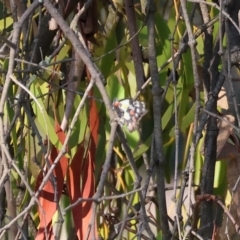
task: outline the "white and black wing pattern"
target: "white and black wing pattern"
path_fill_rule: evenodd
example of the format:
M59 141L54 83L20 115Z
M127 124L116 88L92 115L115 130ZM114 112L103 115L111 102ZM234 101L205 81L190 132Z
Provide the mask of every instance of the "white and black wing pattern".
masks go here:
M130 132L132 132L137 129L138 125L138 123L143 116L147 113L146 107L144 102L140 101L133 101L135 100L128 98L130 99L124 99L120 100L114 99L113 104L113 108L117 114L120 124L123 125L125 124Z

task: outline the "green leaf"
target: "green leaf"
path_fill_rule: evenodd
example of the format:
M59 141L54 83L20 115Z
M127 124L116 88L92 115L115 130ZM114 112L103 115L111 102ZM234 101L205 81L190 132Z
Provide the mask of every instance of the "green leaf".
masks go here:
M217 161L215 165L214 183L214 188L218 188L222 186L223 185L227 185L223 183L226 182L226 173L227 166L226 161L222 160L223 161ZM223 177L224 175L225 177Z
M81 111L79 115L79 117L74 126L72 130L72 134L69 140L69 147L70 149L76 146L83 141L84 137L85 137L88 120L88 113L87 109L86 104L85 104ZM81 96L77 95L76 96L74 102L73 114L74 113L75 113L78 106L81 100Z
M166 97L167 104L167 108L163 115L162 120L162 129L164 130L167 126L167 125L172 119L172 117L175 111L174 102L174 94L173 87L174 86L170 85L167 92ZM176 95L177 93L177 106L178 106L181 100L181 94L182 88L177 88ZM174 118L173 120L173 125L174 123Z
M192 124L194 120L195 106L195 102L194 104L188 112L182 119L180 127L181 129L181 131L184 131L190 126L191 122Z
M112 67L114 66L115 51L111 52L113 53L108 54L102 58L100 62L99 67L105 79L108 77ZM112 50L116 47L117 43L116 42L116 31L114 27L110 32L109 36L107 38L104 49L104 53L106 53Z
M15 157L17 161L19 168L22 169L23 165L23 159L22 154L19 153L19 148L25 149L23 148L25 147L20 144L20 146L18 146L17 137L17 132L21 126L19 125L24 123L16 122L16 124L14 124L11 130L11 139L13 146ZM8 101L5 103L7 103L4 108L4 112L8 114L5 114L8 116L9 122L12 122L15 112L13 107L11 106L14 102L14 98L16 95L14 89L15 91L15 85L11 82L10 86L8 91L9 97L12 101ZM24 143L23 144L24 146Z
M132 152L138 147L140 140L139 132L137 131L132 132L132 133L128 131L127 127L124 124L123 128L125 132L125 137L126 135L127 142Z
M0 32L1 32L7 28L11 26L12 26L13 22L13 18L11 15L10 17L6 17L6 18L0 20Z
M118 100L125 98L125 91L123 87L120 83L116 74L112 74L114 75L109 76L107 80L107 83L106 90L111 101L112 100L115 98L120 99Z
M141 46L145 47L146 49L148 46L148 30L146 26L142 28L138 35L139 41Z
M42 131L41 130L42 136L43 140L44 139L47 137L48 137L50 141L56 148L60 150L62 147L62 145L60 141L59 140L54 128L54 122L53 118L51 122L50 117L47 113L45 107L44 109L44 104L41 98L38 98L38 104L34 101L33 102L32 106L35 114L36 115L35 122ZM42 96L42 92L41 89L38 84L34 81L30 88L30 90L35 96L39 96L38 95ZM41 106L41 110L38 105L39 104Z
M192 88L194 84L194 77L192 67L192 60L190 51L189 51L182 55L183 77L184 78L182 78L184 86L190 91Z
M169 39L169 38L171 34L170 30L166 22L160 13L156 12L155 16L156 30L156 44L157 56L157 60L158 66L161 66L164 62L171 57L171 45Z
M139 144L133 152L133 156L135 160L139 159L142 155L142 154L146 152L152 144L152 135L143 143Z
M196 150L195 161L195 166L194 171L195 169L194 176L194 182L196 185L200 185L201 179L202 170L203 164L203 158L200 152L201 147L203 143L203 138L202 138L199 143Z

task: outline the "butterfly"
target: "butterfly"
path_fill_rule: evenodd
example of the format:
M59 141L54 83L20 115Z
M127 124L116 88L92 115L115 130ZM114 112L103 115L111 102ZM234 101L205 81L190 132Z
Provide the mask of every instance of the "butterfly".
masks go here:
M121 126L125 124L130 132L131 132L135 131L138 127L138 123L141 119L147 112L146 107L144 102L140 101L134 101L133 99L129 98L127 99L121 99L123 100L114 99L112 106L113 106L113 110L116 112L118 119L119 117L119 122Z

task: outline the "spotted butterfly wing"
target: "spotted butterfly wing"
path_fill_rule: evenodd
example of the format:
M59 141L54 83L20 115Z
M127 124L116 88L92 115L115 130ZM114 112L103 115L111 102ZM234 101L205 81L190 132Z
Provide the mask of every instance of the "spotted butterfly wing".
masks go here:
M120 100L114 99L113 104L113 108L117 114L120 124L123 125L125 124L130 132L132 132L137 129L138 125L138 123L143 116L147 113L146 107L144 102L140 101L133 101L135 100L128 98L130 99L124 99Z

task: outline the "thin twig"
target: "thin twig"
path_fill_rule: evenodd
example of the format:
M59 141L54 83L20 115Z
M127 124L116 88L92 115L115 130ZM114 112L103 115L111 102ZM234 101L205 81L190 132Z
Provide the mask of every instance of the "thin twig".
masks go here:
M162 118L162 109L161 98L163 93L163 89L161 87L159 83L159 77L157 63L156 59L155 34L155 24L154 13L156 9L155 4L153 0L148 1L147 9L148 19L147 17L148 39L148 51L150 72L152 81L153 106L154 117L154 143L153 148L154 158L156 165L156 169L157 173L156 176L156 180L158 191L157 191L159 210L159 216L162 228L164 229L162 236L163 240L168 240L171 238L171 234L169 228L167 211L166 202L166 197L164 193L165 185L165 178L164 180L165 171L164 169L165 159L163 147L163 141L162 124L161 126Z
M230 126L235 129L239 134L240 132L240 128L238 127L237 127L229 121L224 117L222 117L205 109L203 108L202 108L199 110L207 113L207 114L220 120L220 121L224 121L225 122Z
M79 198L78 200L67 207L62 211L62 214L65 215L65 212L73 208L79 204L85 202L95 202L99 203L103 201L111 200L115 199L124 198L127 196L132 195L142 190L142 188L138 188L140 189L137 189L130 191L126 193L116 194L118 195L104 196L99 198L93 197L95 198Z
M185 0L180 0L182 9L183 16L186 24L186 29L187 27L189 41L188 42L190 48L192 60L192 64L194 77L195 90L196 98L196 108L194 116L194 117L193 139L190 151L189 164L189 187L190 185L191 187L193 181L194 163L194 158L196 146L196 135L199 117L200 99L200 92L199 85L200 87L200 82L197 70L195 47L195 40L189 20L186 4ZM191 196L192 188L190 187L188 189L188 207L187 205L188 210L187 211L190 216L191 210Z
M106 177L111 165L112 150L113 148L115 137L118 123L116 122L112 122L111 125L111 130L110 137L108 145L108 149L103 167L102 172L99 183L98 184L96 192L93 197L93 198L97 200L98 199L101 197L104 189L104 185ZM95 219L96 219L97 207L97 203L93 203L92 206L92 213L91 220L89 228L89 232L92 231L92 239L94 239Z

